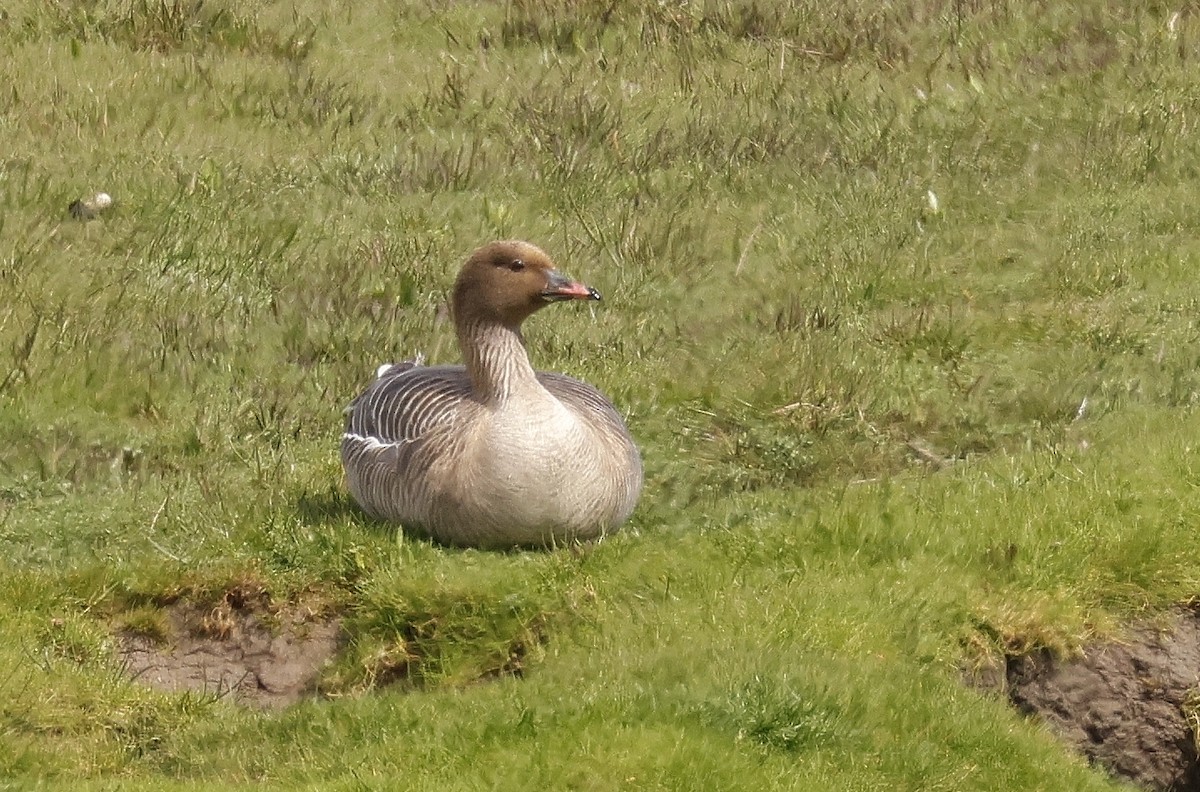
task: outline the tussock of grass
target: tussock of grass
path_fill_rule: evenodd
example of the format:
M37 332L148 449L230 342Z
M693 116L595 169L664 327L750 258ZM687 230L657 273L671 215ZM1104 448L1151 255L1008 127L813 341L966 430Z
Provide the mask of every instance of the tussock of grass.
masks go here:
M401 776L411 789L504 788L1113 788L1034 725L959 684L961 668L1036 647L1068 653L1125 620L1196 597L1194 436L1200 353L1195 282L1195 20L1166 8L917 1L899 4L644 3L583 1L263 7L130 0L85 4L16 3L0 15L0 42L10 78L0 102L0 464L0 669L0 775L33 784L132 788L386 785ZM607 297L596 310L550 309L527 326L536 364L594 381L625 411L646 459L647 493L627 531L596 546L535 555L450 551L369 522L345 495L335 452L342 408L381 363L423 352L437 362L456 356L444 298L459 259L493 237L532 238ZM268 610L284 602L342 616L347 647L320 682L335 697L268 716L211 696L157 694L128 682L115 659L114 631L163 634L163 609L180 600L233 608L231 596ZM117 205L88 223L70 218L68 204L103 189Z

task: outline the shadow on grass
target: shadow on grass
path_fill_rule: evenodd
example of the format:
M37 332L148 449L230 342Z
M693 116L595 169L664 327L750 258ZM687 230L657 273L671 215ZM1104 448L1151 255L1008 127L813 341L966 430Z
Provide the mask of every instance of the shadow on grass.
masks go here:
M407 530L396 524L377 519L364 512L347 492L331 486L329 489L321 492L304 492L296 499L296 513L303 524L312 527L347 523L390 536L402 533L409 539L432 542L427 536L418 532Z
M316 526L330 523L351 521L365 525L383 527L383 524L372 519L359 508L348 493L332 487L322 492L303 492L296 500L296 511L300 519L305 525Z

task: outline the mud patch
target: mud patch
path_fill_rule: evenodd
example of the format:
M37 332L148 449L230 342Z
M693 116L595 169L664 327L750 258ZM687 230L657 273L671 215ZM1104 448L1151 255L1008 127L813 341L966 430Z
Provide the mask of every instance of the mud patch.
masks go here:
M1200 791L1200 773L1195 730L1200 684L1200 614L1186 610L1160 626L1136 625L1122 641L1088 646L1080 658L1061 660L1044 651L1006 658L1005 667L975 682L983 687L1002 690L1017 709L1042 719L1051 729L1092 761L1125 778L1153 790Z
M214 607L203 607L181 601L166 608L163 635L127 632L119 634L120 650L127 673L140 683L168 692L192 691L232 699L241 703L272 709L281 708L306 697L320 694L316 686L321 670L336 656L341 638L340 620L325 618L299 608L284 608L271 612L259 606L228 597Z

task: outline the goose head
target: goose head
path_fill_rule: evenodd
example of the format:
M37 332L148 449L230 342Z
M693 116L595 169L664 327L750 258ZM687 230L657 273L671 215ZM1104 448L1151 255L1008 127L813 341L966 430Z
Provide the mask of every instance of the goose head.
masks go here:
M600 300L601 296L595 289L573 280L560 272L547 254L534 245L519 241L501 241L485 245L474 252L464 265L455 284L452 297L452 310L458 326L477 323L497 324L515 329L533 313L550 303L571 300Z

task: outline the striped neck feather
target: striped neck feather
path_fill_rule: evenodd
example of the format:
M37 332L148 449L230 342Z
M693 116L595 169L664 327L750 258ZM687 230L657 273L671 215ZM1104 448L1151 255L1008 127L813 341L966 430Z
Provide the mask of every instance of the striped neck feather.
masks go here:
M486 403L500 404L506 401L516 393L531 386L537 386L536 374L528 358L523 338L518 328L494 322L480 322L463 325L459 330L459 341L467 371L475 394Z

